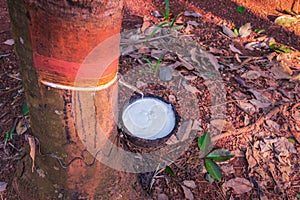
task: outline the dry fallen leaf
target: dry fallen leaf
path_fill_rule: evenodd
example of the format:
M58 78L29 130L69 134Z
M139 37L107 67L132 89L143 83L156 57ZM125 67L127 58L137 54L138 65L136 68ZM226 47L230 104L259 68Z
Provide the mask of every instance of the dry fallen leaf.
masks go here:
M196 185L194 181L192 180L184 180L183 183L184 185L190 188L195 189L196 187Z
M249 114L254 114L256 111L255 106L254 108L253 104L241 101L238 101L238 106L245 112Z
M232 44L230 44L229 47L232 52L237 53L241 55L244 54Z
M198 18L202 16L201 14L194 12L185 11L183 14L184 16L189 17L191 16L194 17Z
M182 84L185 89L190 92L194 94L199 93L201 92L195 87L187 84L185 80L181 82L183 83Z
M263 109L268 107L272 104L267 102L268 103L264 103L260 101L255 99L251 99L250 102L255 106L258 108L263 108Z
M222 119L213 119L215 120L211 120L210 123L211 125L221 131L224 130L225 126L227 123L227 121Z
M261 75L261 73L257 71L251 70L247 72L242 75L241 76L241 77L246 79L253 80L259 78Z
M270 102L270 99L269 99L264 95L260 92L257 91L253 89L248 89L247 91L252 93L255 97L257 100L264 102Z
M187 22L187 24L192 25L196 27L198 27L200 24L198 22L190 20L190 21Z
M183 141L187 140L189 138L192 128L193 122L190 118L189 120L182 122L178 129L177 133L176 134L176 135L178 139L178 140Z
M251 183L247 179L243 178L236 177L236 178L231 179L225 182L222 186L222 188L226 191L229 189L227 188L232 188L236 194L241 194L249 192L252 188L253 187Z
M245 37L249 36L251 32L251 28L252 28L250 23L246 23L246 24L240 27L239 32L239 36L244 37Z
M29 143L30 149L30 156L32 160L32 172L34 172L35 165L35 161L36 147L35 140L33 136L28 136L27 138Z
M224 32L227 36L232 37L237 37L231 29L224 25L222 26L223 34Z
M266 121L267 126L268 126L275 131L280 129L280 125L276 122L272 120L268 119Z
M27 130L27 128L24 122L24 120L20 120L17 125L16 127L16 131L18 135L20 135L24 134Z
M246 157L248 164L248 169L254 168L258 163L256 159L253 157L255 156L251 147L248 147L246 151Z
M0 182L0 192L4 192L6 190L7 184L6 182Z
M236 173L235 172L233 165L221 165L220 167L222 171L224 174L224 175L228 175Z
M290 70L289 70L281 65L282 64L277 64L273 66L270 70L270 71L274 76L275 79L290 79L291 77Z
M8 39L4 42L2 43L10 46L14 45L15 42L14 39Z
M189 70L193 70L194 68L194 66L185 60L183 57L179 56L178 57L181 62L180 61L181 66L182 66Z
M185 186L181 185L182 188L186 199L189 200L194 200L194 196L190 189Z

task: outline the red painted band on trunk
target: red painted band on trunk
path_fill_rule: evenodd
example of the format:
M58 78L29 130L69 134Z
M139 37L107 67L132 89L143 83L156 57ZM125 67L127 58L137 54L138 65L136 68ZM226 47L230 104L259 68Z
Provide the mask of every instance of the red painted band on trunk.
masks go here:
M35 53L33 57L35 67L38 71L40 80L58 84L71 86L82 87L93 87L105 84L112 80L116 75L118 68L118 59L116 59L111 63L107 66L100 66L98 63L84 64L64 61L39 55ZM84 68L85 69L80 71L80 68Z

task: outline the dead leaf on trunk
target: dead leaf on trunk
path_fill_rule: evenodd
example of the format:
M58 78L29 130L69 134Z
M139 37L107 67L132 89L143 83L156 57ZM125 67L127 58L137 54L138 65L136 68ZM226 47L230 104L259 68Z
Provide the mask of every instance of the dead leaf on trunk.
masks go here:
M33 136L27 136L27 139L29 143L30 149L30 156L32 160L32 172L34 172L35 164L35 159L36 149L36 145L35 140Z
M232 179L231 179L225 182L222 186L223 190L226 191L229 189L227 188L232 188L235 194L241 194L249 192L253 187L250 181L244 178L241 178L237 177Z
M181 185L182 189L183 189L184 195L187 200L194 200L194 196L190 189L187 187L183 185Z

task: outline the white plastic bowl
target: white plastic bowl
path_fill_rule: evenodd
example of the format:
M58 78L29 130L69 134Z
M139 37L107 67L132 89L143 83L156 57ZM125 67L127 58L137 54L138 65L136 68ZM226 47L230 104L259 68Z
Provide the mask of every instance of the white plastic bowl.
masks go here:
M171 104L169 104L157 98L151 97L143 97L145 98L138 99L134 101L124 108L122 115L122 119L124 127L128 130L131 135L140 138L144 139L153 140L163 138L171 133L175 126L176 122L175 114Z

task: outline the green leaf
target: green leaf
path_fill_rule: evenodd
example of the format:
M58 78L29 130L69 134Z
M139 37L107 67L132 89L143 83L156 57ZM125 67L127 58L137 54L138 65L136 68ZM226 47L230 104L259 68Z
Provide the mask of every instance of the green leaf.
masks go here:
M234 33L237 37L239 34L239 32L237 28L234 28Z
M242 6L238 6L237 9L238 12L240 13L244 13L246 10L246 8Z
M274 42L270 42L269 47L270 49L278 53L290 53L291 51L291 49L290 48L278 45Z
M166 166L165 170L167 174L171 176L175 176L175 174L173 170L172 170L170 166Z
M222 177L222 173L220 167L214 162L210 159L205 159L205 166L207 171L210 175L213 178L218 181L221 181Z
M234 155L228 150L224 149L218 149L216 150L215 150L210 153L206 156L206 158L221 162L224 161L231 159Z
M166 0L165 3L166 3L165 6L165 18L168 22L169 20L170 14L169 1L170 0Z
M296 196L296 198L300 199L300 193L297 193Z
M289 139L288 137L288 141L294 145L296 144L296 143L295 139L290 137Z
M177 19L182 13L181 12L179 13L172 19L171 23L169 23L169 27L172 28ZM182 27L183 27L183 26L182 25Z
M261 34L266 32L265 29L255 29L254 32L258 34Z
M179 25L179 26L172 27L171 30L173 31L182 29L184 26L183 25Z
M209 132L204 132L204 134L200 137L198 139L198 146L201 151L206 152L208 148L211 143L211 140Z
M22 107L22 111L23 115L27 115L29 112L28 107L26 102L25 101Z
M150 67L150 68L154 69L155 68L153 64L148 58L144 57L141 58L146 61Z
M281 46L277 46L275 49L276 52L280 53L284 52L285 53L290 53L291 51L291 49L287 47Z
M155 64L154 74L157 74L158 68L160 64L162 59L162 58L166 55L162 54L157 61L156 66Z
M152 38L157 31L161 28L163 28L161 27L165 25L169 23L167 22L162 22L162 23L155 27L154 29L149 36L148 39Z

